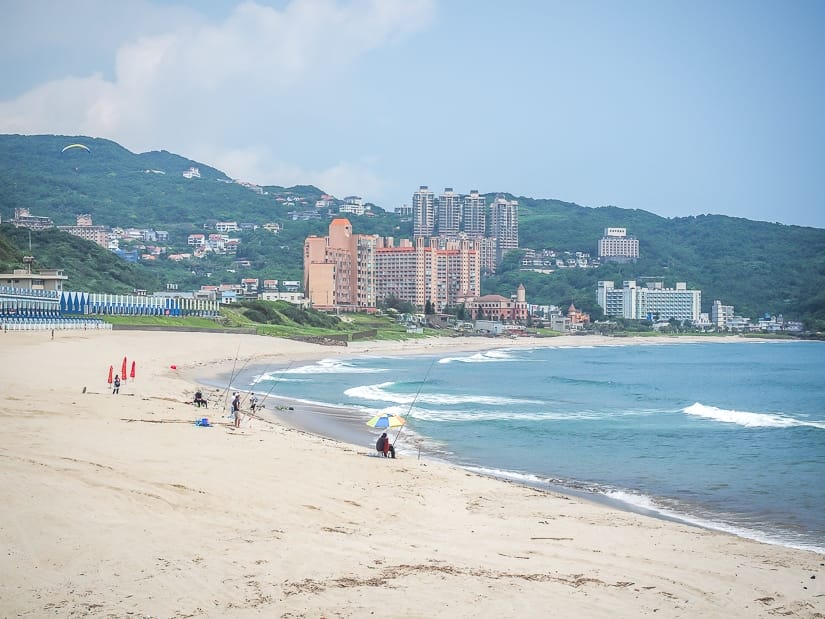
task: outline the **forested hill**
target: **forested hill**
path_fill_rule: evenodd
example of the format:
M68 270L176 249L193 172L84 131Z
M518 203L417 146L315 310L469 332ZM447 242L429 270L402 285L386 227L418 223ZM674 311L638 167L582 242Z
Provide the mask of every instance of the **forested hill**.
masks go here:
M51 217L57 225L74 224L78 213L92 214L95 225L167 227L171 224L201 226L204 219L240 219L254 221L272 216L275 204L273 195L284 194L305 197L313 203L323 193L315 187L271 187L272 195L261 195L231 180L222 172L205 164L164 151L136 154L109 140L79 136L36 136L0 135L0 216L5 220L11 218L16 207L28 207L32 214ZM191 167L199 168L200 178L187 179L181 175ZM87 148L62 149L78 143Z
M136 287L164 286L171 281L183 288L247 277L301 279L303 239L310 234L325 234L330 218L338 209L324 210L322 219L296 222L290 212L314 209L324 190L311 186L249 188L237 183L212 166L164 151L135 154L109 140L79 136L34 136L0 135L0 215L6 222L18 207L28 207L33 215L49 216L58 224L73 224L78 213L90 213L96 225L168 229L171 249L185 250L188 233L209 231L203 227L209 219L256 223L277 222L284 228L278 236L259 230L235 233L242 240L236 257L211 256L202 260L174 265L165 260L124 270L106 263L99 278L80 270L80 263L65 268L73 286L105 291L123 290L134 277ZM605 227L624 227L640 241L642 258L635 264L602 266L594 269L560 269L549 275L519 270L518 255L508 257L497 276L483 279L483 291L510 296L523 281L530 302L579 307L597 314L596 281L662 277L668 287L682 281L702 291L703 311L708 311L714 298L735 306L737 313L753 317L766 313L781 313L788 317L819 321L819 328L825 327L825 230L712 215L667 219L645 211L608 207L591 208L554 200L504 194L519 200L520 247L597 254L597 243ZM371 217L350 216L355 233L410 237L412 225L377 207ZM8 268L23 248L4 225L0 232L0 267ZM234 258L250 260L251 266L227 274ZM198 167L201 178L186 179L181 175L190 167ZM90 247L87 261L104 260L103 255ZM85 148L62 149L72 144L83 144ZM43 242L53 246L60 234ZM75 253L73 241L62 249ZM397 205L383 205L388 212Z

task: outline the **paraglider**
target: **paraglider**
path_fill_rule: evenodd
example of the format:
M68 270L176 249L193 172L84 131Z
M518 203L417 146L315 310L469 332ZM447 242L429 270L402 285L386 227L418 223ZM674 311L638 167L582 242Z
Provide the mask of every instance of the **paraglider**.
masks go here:
M82 149L90 153L90 149L86 146L78 143L79 144L72 144L68 145L61 150L61 153L65 153L67 151L71 149Z

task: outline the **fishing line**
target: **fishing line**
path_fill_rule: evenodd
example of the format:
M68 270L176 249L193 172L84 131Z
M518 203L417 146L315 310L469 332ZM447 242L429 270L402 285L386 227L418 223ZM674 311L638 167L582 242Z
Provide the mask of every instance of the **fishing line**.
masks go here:
M228 384L223 394L224 404L221 409L225 411L227 404L227 399L229 391L231 387L232 380L234 380L236 367L239 353L240 349L240 343L236 352L236 353L233 365Z
M290 369L294 362L293 360L282 370L262 400L258 404L259 408L263 408L264 403L274 389L280 381L284 374Z
M407 413L408 417L413 408L424 386L431 371L439 357L434 357L432 362L428 368L422 381L409 407ZM392 443L393 447L394 447L397 440L404 428L403 424L399 430L395 438Z

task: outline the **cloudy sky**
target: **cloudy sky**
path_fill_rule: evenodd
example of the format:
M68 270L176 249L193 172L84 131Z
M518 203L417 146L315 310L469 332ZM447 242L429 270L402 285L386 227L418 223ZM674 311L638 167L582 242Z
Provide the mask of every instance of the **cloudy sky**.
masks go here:
M264 185L314 184L338 196L357 194L388 209L410 202L411 194L423 183L438 193L445 187L567 200L586 206L612 205L650 211L667 217L712 213L825 228L825 1L529 0L259 0L244 2L225 0L0 0L0 133L88 135L113 139L134 152L163 149L215 166L232 177Z

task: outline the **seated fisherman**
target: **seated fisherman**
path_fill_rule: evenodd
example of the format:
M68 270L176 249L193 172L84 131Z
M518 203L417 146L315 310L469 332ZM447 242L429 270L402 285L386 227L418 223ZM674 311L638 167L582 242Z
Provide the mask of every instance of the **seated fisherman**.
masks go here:
M395 449L387 436L387 434L385 431L379 438L376 443L376 451L383 453L383 457L388 457L388 452L390 453L392 458L396 457Z
M206 399L204 399L201 391L197 390L194 395L194 404L198 407L208 407L208 403Z

